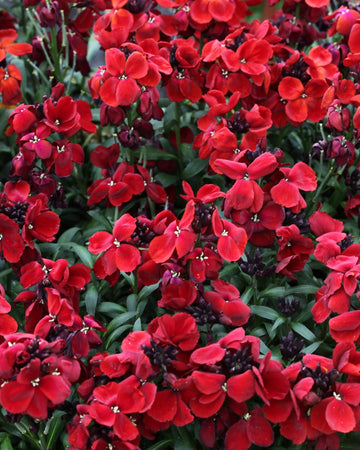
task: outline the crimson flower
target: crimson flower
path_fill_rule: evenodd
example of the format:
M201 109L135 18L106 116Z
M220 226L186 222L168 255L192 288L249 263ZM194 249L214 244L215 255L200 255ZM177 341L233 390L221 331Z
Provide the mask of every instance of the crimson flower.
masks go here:
M190 15L193 20L199 24L208 24L214 19L220 22L227 22L232 18L235 11L235 5L234 1L230 0L196 0L191 3L190 10Z
M212 223L214 234L218 237L217 246L218 251L221 257L228 261L238 261L244 252L247 241L247 237L246 232L243 228L239 227L228 221L220 218L218 209L215 210L212 216Z
M179 258L181 258L192 250L197 236L192 230L191 225L194 218L194 213L195 211L194 200L187 203L182 219L179 221L175 220L168 225L161 236L157 236L150 241L149 250L149 256L157 263L161 263L167 261L172 255L175 249Z
M11 263L18 262L24 250L25 246L24 242L19 233L19 227L17 223L2 213L0 213L0 255L6 260Z
M250 316L251 310L240 298L240 294L237 288L231 284L218 278L218 279L212 282L213 291L207 291L203 293L204 298L211 306L214 312L220 315L220 322L224 324L236 327L244 325L248 322Z
M130 272L134 270L141 262L141 256L139 250L134 246L122 241L129 241L133 232L136 228L136 220L129 214L124 214L121 218L116 221L113 230L113 235L105 231L96 232L89 240L89 250L91 253L98 254L104 252L100 258L105 274L110 275L114 273L117 269L121 271Z
M94 397L89 410L89 415L99 423L108 427L112 427L116 436L125 441L132 441L138 437L139 432L136 426L126 414L143 413L149 409L154 401L155 397L155 391L147 388L147 383L142 385L139 379L134 375L130 375L119 383L111 382L96 388L93 393Z
M313 79L308 82L305 87L299 79L288 76L281 80L278 87L279 94L283 99L287 101L285 109L288 118L296 123L301 123L308 119L310 121L317 122L325 116L326 112L321 106L322 97L327 89L329 87L324 79Z
M20 87L22 79L22 75L20 70L13 64L9 64L6 69L0 68L0 91L2 95L2 103L5 105L14 105L20 102L22 98L22 95Z
M58 215L54 212L50 211L45 207L43 198L39 195L34 204L30 205L25 216L25 223L22 230L22 236L25 242L32 248L34 248L33 239L38 239L42 241L50 242L55 239L54 235L58 232L60 225L60 220Z
M11 306L6 300L5 295L5 291L2 285L0 283L0 335L5 335L13 333L17 330L18 326L17 322L14 318L7 314L11 310Z
M70 395L70 385L66 378L59 374L58 371L43 376L41 372L41 360L37 358L31 360L26 366L22 368L14 381L10 381L3 384L0 390L0 403L7 411L13 414L27 414L36 419L45 420L48 416L48 408L61 403Z
M0 61L4 60L7 52L13 55L20 56L24 55L28 53L31 53L32 49L32 45L25 43L14 43L18 35L15 29L0 29Z
M265 418L261 408L257 407L249 413L245 406L245 411L241 419L230 427L226 433L225 442L226 449L232 450L246 450L253 444L262 447L269 447L274 441L274 432L269 422Z
M235 184L229 189L225 196L226 202L226 207L230 208L234 208L238 210L242 209L253 208L257 210L257 205L263 202L264 195L262 190L255 180L270 174L279 166L275 156L270 153L263 153L258 157L248 166L244 163L219 159L215 160L214 166L228 177L236 180Z
M279 262L276 269L276 273L282 273L290 278L294 279L293 273L302 270L307 260L314 250L314 246L311 239L301 235L299 229L296 225L292 224L293 225L280 227L276 230L276 234L280 237L279 242L279 248L277 258Z
M316 173L308 165L302 162L297 162L292 168L282 167L280 170L284 176L279 183L272 187L270 193L274 201L282 206L289 208L291 208L292 212L297 213L306 206L306 203L299 191L300 189L306 191L314 191L317 186Z
M101 99L107 104L114 107L119 105L126 106L133 104L139 97L141 93L141 89L135 80L145 77L148 71L148 64L145 56L141 53L137 51L131 53L127 60L124 52L116 48L112 48L105 51L106 71L104 75L105 80L99 91Z
M44 122L53 132L56 132L66 134L72 133L72 129L76 129L78 125L80 119L80 115L77 109L76 102L71 98L73 97L65 96L59 99L55 105L51 98L44 101L44 113L45 117Z

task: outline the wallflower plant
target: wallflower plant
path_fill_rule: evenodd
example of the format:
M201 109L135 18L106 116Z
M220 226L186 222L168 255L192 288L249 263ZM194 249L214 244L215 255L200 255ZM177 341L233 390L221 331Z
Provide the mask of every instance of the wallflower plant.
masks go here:
M355 448L360 444L360 65L360 3L326 0L15 0L0 10L1 177L0 186L0 449L74 450L205 449L244 450L257 447L330 449Z

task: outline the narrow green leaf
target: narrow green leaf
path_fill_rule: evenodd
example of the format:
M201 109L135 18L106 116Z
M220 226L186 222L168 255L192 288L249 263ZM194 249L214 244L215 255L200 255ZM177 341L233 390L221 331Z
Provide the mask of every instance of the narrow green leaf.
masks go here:
M149 296L159 287L160 281L158 283L151 285L148 286L144 286L141 290L138 295L138 299L140 302L140 300Z
M59 238L57 241L59 244L64 243L70 243L73 239L76 234L80 229L79 227L72 227L64 232Z
M0 448L0 450L13 450L13 445L12 447L11 441L9 437L6 437L2 442Z
M286 318L282 317L279 317L274 323L271 329L271 331L275 331L278 327L286 321Z
M121 271L120 270L121 275L125 278L132 287L135 287L135 277L133 272L130 273L130 275L125 272Z
M131 324L124 324L111 333L109 337L106 340L106 348L108 348L111 344L113 342L117 339L126 331L130 329L131 329Z
M172 446L169 445L172 443L172 440L168 439L169 440L163 440L147 448L147 450L157 450L168 449Z
M281 297L286 295L286 292L285 287L274 287L265 290L261 292L261 297Z
M127 311L125 307L120 305L113 302L101 302L98 308L98 311L104 313L109 314L107 315L121 314Z
M98 299L98 293L94 285L91 285L87 290L85 296L85 301L87 313L91 315L95 315L96 308Z
M127 307L128 311L135 311L137 310L137 306L138 298L136 294L130 294L127 298Z
M312 285L300 285L287 289L285 295L294 294L306 294L311 295L315 293L319 288L319 286L314 284Z
M316 337L304 324L296 322L297 323L292 323L292 329L297 333L309 341L314 341L317 339Z
M182 177L185 179L189 179L200 173L202 171L208 166L208 160L206 159L202 159L198 158L189 162L187 166L185 168L183 172Z
M177 156L173 154L163 151L159 150L157 147L151 146L147 146L141 149L144 153L145 151L146 159L147 160L169 160L173 160L177 159ZM138 153L137 157L138 156L140 155L140 150L139 150L134 154Z
M95 221L104 225L105 229L104 231L108 231L108 232L112 233L113 228L111 224L103 214L99 213L99 211L95 210L91 210L93 211L87 211L87 214L92 217Z
M133 331L140 331L142 330L142 326L141 319L142 318L138 317L135 322L133 327Z
M109 332L111 332L118 327L126 322L130 321L136 314L136 310L135 312L126 312L113 319L109 324L108 327Z
M266 306L256 305L252 305L251 308L252 313L263 318L265 318L271 320L275 320L279 318L280 317L278 313L278 312L271 308Z
M302 352L306 354L311 354L317 350L318 348L322 343L322 341L317 341L302 349Z
M173 450L197 450L197 444L193 436L189 433L185 427L172 427L171 432L172 430L173 442Z

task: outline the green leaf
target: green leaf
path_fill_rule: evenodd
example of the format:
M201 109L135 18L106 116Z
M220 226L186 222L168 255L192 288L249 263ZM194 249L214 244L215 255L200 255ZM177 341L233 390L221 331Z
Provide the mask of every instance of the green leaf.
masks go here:
M304 324L295 322L297 323L292 323L292 329L297 333L309 341L315 341L317 338Z
M160 150L156 147L150 146L146 146L146 147L142 149L146 156L145 156L147 161L154 160L176 160L177 156L173 154L163 151ZM134 153L138 155L136 156L140 156L140 152L138 149L138 151Z
M133 327L133 331L140 331L142 330L142 326L141 319L142 318L138 317L135 322Z
M198 174L202 171L206 169L208 165L208 159L202 159L198 158L189 162L187 166L185 168L182 174L183 179L187 180L193 177Z
M304 294L311 295L315 293L319 288L319 286L314 284L312 285L300 285L287 289L285 295L296 294Z
M138 299L140 302L140 300L149 296L156 290L158 289L160 282L160 281L157 283L152 285L146 286L144 286L141 290L138 295Z
M318 348L322 343L322 341L317 341L302 349L302 353L303 352L306 354L311 354L317 350Z
M170 186L176 184L178 177L175 175L164 173L158 173L155 177L156 180L161 182L162 186L165 188Z
M87 211L87 214L93 218L96 222L100 223L105 227L105 231L112 233L113 229L112 225L111 224L104 214L99 213L99 211L95 210L90 210L92 211ZM101 231L103 230L98 230Z
M91 315L95 315L96 308L98 299L98 294L97 290L94 285L91 285L87 290L85 296L85 301L87 313Z
M275 331L278 327L286 321L286 318L283 317L279 317L274 323L271 329L271 332Z
M173 439L173 450L197 450L197 444L194 438L185 427L173 427L171 428Z
M11 441L9 437L6 437L2 442L0 446L0 450L13 450L13 445L12 447Z
M130 273L130 275L125 272L121 271L120 270L121 275L125 278L132 287L135 287L135 277L133 272Z
M124 324L111 333L107 339L106 340L106 348L108 348L111 344L113 342L117 339L126 331L130 329L131 329L131 324Z
M252 305L251 308L251 312L256 315L270 320L275 320L279 318L279 316L278 312L271 308L266 306L256 305Z
M286 295L286 292L285 287L274 287L265 290L261 292L261 297L282 297Z
M147 450L157 450L168 449L172 446L169 445L172 443L172 440L168 439L169 440L163 440L147 448Z
M57 243L61 244L62 243L71 243L73 239L76 234L80 229L79 227L72 227L64 232L59 238L57 241Z
M137 306L138 298L136 294L130 294L127 298L126 303L127 301L127 307L128 311L135 311L137 310Z
M109 314L107 315L121 314L127 311L125 307L113 302L101 302L98 308L98 312Z
M130 320L136 316L136 311L131 311L123 313L122 314L115 318L109 323L108 328L109 332L111 332L118 327L126 322L130 321Z
M80 258L81 262L90 268L92 268L94 261L93 255L88 251L86 247L80 245L72 242L68 243L62 242L64 243L54 244L55 245L59 245L62 247L71 249Z

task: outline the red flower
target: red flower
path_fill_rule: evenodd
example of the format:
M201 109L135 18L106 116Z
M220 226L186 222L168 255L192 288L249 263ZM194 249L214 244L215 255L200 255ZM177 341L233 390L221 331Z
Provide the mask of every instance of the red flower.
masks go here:
M0 255L6 260L11 263L18 262L24 250L25 246L24 242L19 233L19 228L18 224L9 218L5 214L0 213Z
M272 57L273 51L268 41L260 39L249 39L240 45L236 52L236 56L238 57L239 65L239 69L244 73L251 76L257 75L261 74L267 70L266 65L271 57Z
M20 87L22 79L22 75L20 70L13 64L9 64L6 69L0 68L0 91L2 94L2 103L5 105L14 105L22 100L22 95Z
M50 170L54 165L56 175L60 177L66 177L71 175L73 168L73 163L76 163L82 165L84 158L84 152L81 146L78 144L73 143L67 140L60 140L58 141L54 141L52 147L53 151L52 153L52 157L47 160L46 163L47 170Z
M17 376L15 381L10 381L2 385L0 392L0 402L7 411L13 414L28 414L32 417L38 419L43 420L48 417L48 408L61 403L70 395L70 385L66 378L56 372L43 376L41 373L41 360L37 358L31 360L28 365L22 368Z
M326 110L321 108L321 104L322 98L328 86L325 80L321 79L313 79L308 82L305 87L299 79L292 77L285 77L280 81L278 89L280 96L287 101L285 108L286 113L289 119L297 123L301 123L308 119L309 121L316 122L320 121L326 114Z
M221 257L228 261L238 261L244 252L247 241L247 236L245 230L242 228L237 226L226 220L221 219L217 208L215 210L212 216L212 223L214 234L218 237L217 248Z
M257 209L257 205L263 202L264 195L262 190L255 180L270 174L279 166L275 156L269 153L264 153L258 157L248 166L244 163L219 159L215 160L214 165L215 167L229 177L236 180L235 184L230 188L226 194L226 198L225 207L239 210L243 209L252 208Z
M274 433L270 423L266 420L262 411L258 406L253 411L245 413L241 419L230 427L226 433L225 446L227 450L246 450L253 444L262 447L269 447L274 441Z
M196 22L200 24L208 24L214 19L220 22L227 22L232 18L235 11L235 4L233 0L196 0L191 3L190 10L190 15L192 19Z
M68 136L72 135L74 130L78 131L78 124L80 120L80 115L77 110L77 106L75 101L69 96L64 96L59 99L55 105L52 99L45 100L44 105L44 114L45 116L44 123L51 128L52 131L64 134Z
M28 53L31 53L32 49L32 45L25 43L13 43L16 39L18 35L15 29L0 29L0 61L4 60L7 52L13 55L20 56L24 55Z
M116 221L113 230L113 234L103 231L96 232L89 240L89 250L91 253L98 254L104 252L100 258L106 275L112 275L117 269L121 271L130 272L134 270L141 262L141 256L139 251L135 246L121 241L130 241L132 234L136 228L136 220L129 214L124 214L121 218Z
M139 97L141 93L141 89L135 80L145 77L148 71L148 64L145 56L137 51L131 53L127 60L124 52L116 48L106 50L105 55L106 65L105 80L99 91L101 99L107 104L114 107L120 105L127 106L135 102Z
M279 242L279 248L277 256L278 264L276 270L277 273L281 273L291 278L295 278L292 272L297 272L303 269L306 262L311 254L313 253L314 247L312 240L301 235L300 231L296 225L292 224L293 225L281 227L276 230L276 234L280 237Z
M29 206L25 216L25 223L22 232L22 236L25 242L32 248L34 248L33 239L38 239L42 241L50 242L55 239L54 235L58 232L60 225L60 220L57 214L48 210L44 205L43 199L39 197L36 200L34 204Z
M139 433L137 428L126 414L139 412L143 412L150 408L152 404L143 392L144 390L136 376L131 375L119 383L111 382L96 388L93 393L94 399L90 406L89 415L100 424L108 427L112 427L116 436L125 441L131 441L137 438Z
M187 280L181 281L178 283L171 283L164 287L161 291L161 298L158 303L158 307L166 308L175 311L183 310L186 307L191 305L195 301L197 294L196 288L194 282Z
M14 318L7 314L11 309L11 305L6 301L5 296L5 291L2 285L0 283L0 335L5 335L13 333L17 330L18 326L17 322Z
M108 168L106 164L116 163L115 158L117 154L117 147L111 146L108 153L113 152L115 153L108 157L110 158L108 163L104 161L99 160L99 148L96 156L94 155L93 159L97 161L97 164L105 164L106 171L103 172L105 179L96 180L88 189L89 196L88 205L92 205L98 203L106 198L110 204L114 206L119 206L126 202L130 201L132 197L144 191L145 187L142 177L138 174L132 173L134 172L134 168L125 162L121 162L114 172L114 166Z
M197 236L192 230L191 225L194 218L194 213L195 211L194 200L187 203L182 219L179 221L175 220L168 225L161 236L157 236L150 241L149 250L149 256L157 263L161 263L170 259L175 249L179 258L183 257L192 250Z
M355 342L359 339L360 335L360 311L352 311L346 312L329 320L329 327L330 333L333 338L336 342Z
M218 279L212 282L212 286L216 291L206 291L203 295L206 301L211 305L212 309L215 313L220 314L220 322L224 324L236 327L244 325L248 322L251 312L250 308L241 300L239 291L231 284L220 279Z
M306 203L299 191L300 189L306 191L314 191L317 186L316 173L308 165L302 162L297 162L291 169L284 167L280 169L284 176L282 180L271 189L270 193L274 201L279 204L288 208L291 208L292 212L297 213L306 206Z

